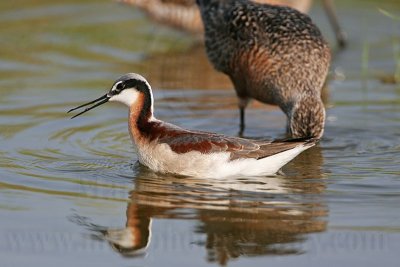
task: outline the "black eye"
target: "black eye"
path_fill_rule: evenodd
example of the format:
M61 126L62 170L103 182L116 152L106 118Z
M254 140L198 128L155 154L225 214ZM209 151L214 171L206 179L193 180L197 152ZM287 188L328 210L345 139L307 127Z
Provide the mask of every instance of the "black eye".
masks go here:
M121 81L121 83L119 83L116 87L117 90L120 91L124 89L124 85Z

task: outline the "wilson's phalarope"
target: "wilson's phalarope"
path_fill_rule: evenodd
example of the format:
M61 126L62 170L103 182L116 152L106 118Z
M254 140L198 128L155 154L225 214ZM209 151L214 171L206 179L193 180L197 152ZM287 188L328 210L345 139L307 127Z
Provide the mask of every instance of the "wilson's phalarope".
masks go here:
M321 91L327 75L330 62L330 50L319 30L307 15L288 7L260 4L245 0L197 0L205 28L205 43L208 57L216 69L228 75L232 81L239 99L240 119L240 133L244 131L244 111L250 99L255 99L264 103L278 105L286 115L288 119L288 134L294 138L308 137L321 138L324 130L325 110L321 97Z
M129 107L129 131L138 156L139 162L157 172L199 177L226 177L243 175L250 176L261 176L275 174L283 166L303 151L313 146L317 142L313 139L304 140L264 141L225 136L221 134L184 129L157 119L153 115L153 98L150 84L140 74L129 73L116 80L108 93L95 100L72 109L68 112L93 104L71 118L76 117L96 107L109 101L121 102Z
M117 0L118 2L134 6L142 10L154 20L163 24L166 25L195 34L200 34L203 32L203 28L199 11L195 4L195 0ZM323 0L323 5L328 18L336 35L337 42L340 47L344 47L346 44L346 37L340 26L334 7L333 0ZM311 6L312 0L253 0L253 2L291 7L303 13L308 13Z

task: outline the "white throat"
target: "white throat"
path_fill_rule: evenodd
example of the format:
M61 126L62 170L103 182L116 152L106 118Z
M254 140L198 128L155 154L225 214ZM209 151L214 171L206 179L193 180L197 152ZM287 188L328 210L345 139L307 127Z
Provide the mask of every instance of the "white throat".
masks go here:
M124 90L118 94L113 96L108 100L114 102L119 102L124 104L129 107L136 102L139 96L139 92L137 90L133 89L126 89Z

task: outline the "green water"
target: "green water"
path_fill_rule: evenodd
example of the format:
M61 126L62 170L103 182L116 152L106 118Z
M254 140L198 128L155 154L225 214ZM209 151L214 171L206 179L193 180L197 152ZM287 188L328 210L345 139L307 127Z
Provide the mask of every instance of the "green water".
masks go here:
M189 36L151 23L138 11L106 0L74 1L34 1L22 0L0 2L0 248L1 266L95 266L199 266L212 265L263 266L267 265L290 266L378 266L397 266L400 239L400 85L388 82L396 71L396 49L400 42L400 21L394 21L379 12L378 7L399 16L400 5L399 1L336 1L338 12L349 37L349 45L345 51L335 53L326 93L328 114L325 136L320 145L307 151L284 168L284 174L275 177L230 179L223 180L178 178L153 173L137 163L128 135L125 106L108 104L72 121L66 111L76 105L104 94L116 78L127 72L137 72L146 76L154 88L156 117L185 127L236 135L238 128L238 115L234 92L226 78L213 70L206 59L202 46ZM254 103L249 109L246 135L252 137L282 137L286 119L278 109ZM329 40L334 45L333 35L320 6L316 5L311 14ZM119 249L114 243L123 237L138 244L136 253Z

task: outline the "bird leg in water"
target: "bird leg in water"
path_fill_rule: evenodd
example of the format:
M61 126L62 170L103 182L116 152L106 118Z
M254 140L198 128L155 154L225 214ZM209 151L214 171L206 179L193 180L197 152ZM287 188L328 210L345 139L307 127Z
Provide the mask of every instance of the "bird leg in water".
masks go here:
M240 127L239 134L237 134L241 137L242 137L244 132L245 126L245 108L240 108Z
M239 97L239 101L240 119L240 127L238 135L241 137L243 137L244 132L245 128L245 110L249 102L249 100L250 99L246 98Z

